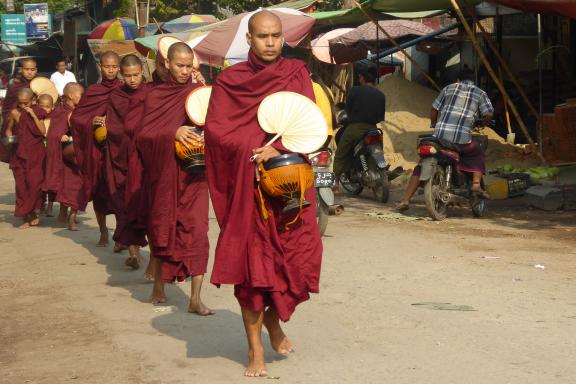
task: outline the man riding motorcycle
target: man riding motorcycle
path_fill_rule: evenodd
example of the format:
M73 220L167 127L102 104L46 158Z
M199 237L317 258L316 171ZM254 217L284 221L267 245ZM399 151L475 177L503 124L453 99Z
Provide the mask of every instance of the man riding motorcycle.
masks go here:
M481 186L482 176L485 172L485 163L484 152L479 143L473 140L471 134L475 121L480 117L486 125L492 118L494 109L486 93L474 84L472 71L465 67L460 73L456 82L445 87L433 103L431 113L431 127L434 131L432 135L438 139L454 145L459 149L460 157L459 170L473 173L473 183L471 191L479 193L483 192ZM420 184L420 176L421 168L419 164L414 170L406 191L402 199L396 206L397 210L404 211L409 209L410 200L417 190Z
M348 170L352 160L353 150L358 141L362 139L367 132L376 129L376 125L385 119L385 97L383 93L375 87L375 83L377 76L376 68L370 67L361 71L359 75L359 80L360 86L353 87L348 94L345 108L348 118L348 125L344 128L344 132L338 142L334 160L334 167L335 179L338 183L341 174Z

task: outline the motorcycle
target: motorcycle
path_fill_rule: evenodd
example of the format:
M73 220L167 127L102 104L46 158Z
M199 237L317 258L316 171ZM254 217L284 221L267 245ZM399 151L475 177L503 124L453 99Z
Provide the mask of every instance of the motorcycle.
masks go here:
M421 135L418 139L418 151L420 158L421 171L420 180L424 185L424 197L427 210L430 216L435 220L441 221L447 217L447 207L463 203L470 205L474 217L483 217L487 209L487 198L484 192L472 192L473 173L459 170L460 155L457 147L451 144L436 138L431 135ZM486 151L486 144L473 134L473 140L479 140L482 149ZM482 180L480 188L484 189L484 184ZM480 126L476 122L475 127Z
M335 174L329 170L332 160L332 154L330 150L326 148L322 148L317 152L310 154L309 157L315 176L314 184L316 195L316 212L317 222L321 235L324 235L327 227L330 206L334 205L334 195L332 189L335 184Z
M365 187L371 189L377 201L385 203L389 200L389 182L403 173L403 169L399 167L391 171L389 170L390 166L384 159L383 140L383 132L379 129L375 128L365 134L363 138L354 146L352 163L348 171L344 172L340 177L339 181L344 189L349 193L353 195L359 195ZM341 111L338 115L338 121L340 130L335 137L338 144L347 119L345 111Z

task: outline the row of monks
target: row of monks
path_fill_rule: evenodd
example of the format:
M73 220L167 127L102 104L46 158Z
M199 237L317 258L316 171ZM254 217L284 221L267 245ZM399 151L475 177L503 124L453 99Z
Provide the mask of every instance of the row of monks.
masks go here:
M189 311L201 315L214 314L199 298L209 256L208 219L210 197L220 229L211 281L215 285L232 284L241 308L249 346L247 376L265 376L266 372L261 328L266 327L272 347L279 353L288 355L293 347L280 326L280 321L288 321L297 305L309 299L309 293L318 293L322 246L316 222L314 204L302 210L298 221L289 227L284 224L294 218L282 215L282 204L274 199L261 200L252 155L261 163L288 151L279 141L266 147L267 137L257 122L257 107L266 96L278 91L293 91L314 100L312 84L305 62L281 58L282 40L281 23L273 13L261 11L250 19L247 39L251 47L248 60L224 70L214 83L203 134L193 130L185 109L186 96L201 84L196 81L192 50L184 43L172 44L164 61L156 70L151 83L144 83L141 60L131 54L120 59L113 51L100 56L101 81L85 89L77 83L66 84L62 101L54 108L49 98L41 96L36 100L27 85L37 70L33 59L22 62L22 80L11 87L3 110L6 134L18 136L19 141L9 160L16 184L16 216L23 217L25 227L38 225L39 220L35 212L40 208L46 194L61 204L61 220L67 220L68 229L77 231L76 214L92 202L101 232L98 245L106 246L108 240L106 215L115 214L116 226L113 237L116 252L128 247L127 265L136 269L141 261L139 248L148 244L151 256L146 275L154 280L151 302L165 303L164 284L192 278ZM202 141L205 147L206 172L190 173L175 154L175 140L185 144ZM107 138L103 146L94 140L94 128L107 127ZM315 203L312 189L306 193L306 200ZM70 161L65 160L70 144L74 150Z

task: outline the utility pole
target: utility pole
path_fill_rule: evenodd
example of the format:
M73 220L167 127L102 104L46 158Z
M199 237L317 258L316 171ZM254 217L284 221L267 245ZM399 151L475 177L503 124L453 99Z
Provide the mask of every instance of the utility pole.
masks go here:
M136 4L137 12L137 21L139 29L139 37L145 37L145 33L146 27L149 21L149 17L150 1L148 0L135 0Z

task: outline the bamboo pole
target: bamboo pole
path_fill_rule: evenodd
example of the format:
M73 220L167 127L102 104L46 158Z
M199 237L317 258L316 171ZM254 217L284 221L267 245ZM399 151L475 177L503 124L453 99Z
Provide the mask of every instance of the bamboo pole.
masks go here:
M394 46L402 52L405 56L425 77L436 89L436 90L441 91L441 87L437 84L435 80L431 78L427 71L423 68L406 52L388 32L360 5L357 0L352 0L356 7L361 10L364 15L377 26L378 30L380 30Z
M510 69L510 68L500 53L497 48L489 37L483 25L479 21L475 15L471 12L471 16L473 20L481 31L485 41L487 42L487 44L493 52L507 76L511 80L523 99L533 115L535 117L540 121L540 115L536 109L527 96L524 90Z
M530 135L526 126L516 107L512 102L502 83L501 83L484 53L468 22L464 16L461 9L456 0L450 0L455 11L466 31L483 64L494 82L497 86L505 101L509 106L516 119L518 122L521 129L529 143L531 145L536 148L534 141ZM540 151L537 149L537 154L540 160L544 163L546 162Z

